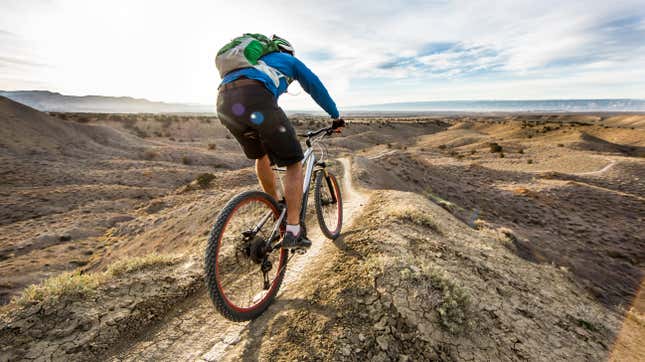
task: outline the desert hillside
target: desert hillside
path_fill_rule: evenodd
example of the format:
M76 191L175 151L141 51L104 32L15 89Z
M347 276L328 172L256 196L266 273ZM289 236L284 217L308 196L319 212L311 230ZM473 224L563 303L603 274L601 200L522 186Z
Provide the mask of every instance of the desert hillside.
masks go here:
M216 313L203 284L203 249L218 210L236 193L257 187L251 163L243 157L237 144L215 117L137 114L43 113L0 97L0 304L0 361L43 359L62 360L402 360L597 360L636 361L645 354L645 297L641 291L645 263L645 238L641 230L645 217L645 116L630 114L520 114L406 117L368 117L353 119L342 135L326 141L334 172L342 179L345 207L344 232L338 240L325 240L310 216L313 246L307 254L291 259L284 286L273 305L260 318L248 323L231 323ZM298 130L321 128L328 120L304 115L293 120Z

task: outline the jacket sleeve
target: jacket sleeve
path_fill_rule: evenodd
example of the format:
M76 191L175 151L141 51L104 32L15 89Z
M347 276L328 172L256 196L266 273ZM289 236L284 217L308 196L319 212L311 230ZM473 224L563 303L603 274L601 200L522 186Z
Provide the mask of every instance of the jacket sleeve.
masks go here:
M291 56L292 60L293 78L298 81L304 90L313 98L315 102L333 118L339 118L339 113L335 104L335 103L318 77L298 59Z

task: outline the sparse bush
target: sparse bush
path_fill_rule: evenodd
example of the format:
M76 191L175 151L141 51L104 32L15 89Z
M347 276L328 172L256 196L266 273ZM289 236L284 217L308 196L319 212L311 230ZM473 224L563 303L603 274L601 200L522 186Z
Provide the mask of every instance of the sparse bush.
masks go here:
M191 159L187 156L183 156L181 162L182 160L182 164L187 165L191 165L193 163Z
M227 139L231 139L232 138L230 134L226 134L225 137Z
M199 175L196 179L197 183L200 187L204 189L208 187L212 181L217 177L211 173L204 173Z
M153 150L145 150L143 154L143 159L148 160L152 160L158 157L159 156L158 152L157 152Z
M473 155L477 153L478 152L474 149L470 151L470 154Z
M528 164L532 164L535 162L531 159L528 159L527 162Z
M448 145L442 144L437 147L442 150L443 150L447 148L447 146Z
M492 153L496 153L501 152L503 151L503 147L497 143L495 142L491 143L489 143L490 151Z
M524 154L524 149L519 149L518 152L520 154Z
M505 158L505 154L502 152L500 152L499 157L501 158Z
M559 147L564 147L564 144L560 143L556 145Z
M414 285L425 289L421 294L426 303L430 304L430 308L436 311L439 321L440 326L452 334L458 334L466 329L469 325L470 300L467 292L453 281L450 276L441 270L435 268L418 271L412 268L408 267L400 270L398 274L403 278L402 282L406 284L410 283Z
M216 144L214 143L209 143L207 147L208 147L209 150L215 150L216 148Z

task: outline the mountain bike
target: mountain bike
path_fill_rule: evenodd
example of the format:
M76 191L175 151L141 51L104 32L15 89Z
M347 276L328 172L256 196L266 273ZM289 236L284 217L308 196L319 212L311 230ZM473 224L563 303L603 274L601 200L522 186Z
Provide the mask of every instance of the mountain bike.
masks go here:
M210 234L205 255L205 270L206 284L211 300L218 311L226 318L233 321L246 321L256 318L266 310L275 297L282 283L289 260L296 254L303 254L307 250L294 250L289 257L289 251L281 248L280 242L286 225L286 205L279 203L267 193L259 191L247 191L239 194L229 201L219 214ZM326 148L321 141L334 133L334 128L328 127L298 135L306 138L307 147L303 158L304 178L300 223L306 236L305 219L310 189L313 181L314 204L318 223L322 232L327 238L334 239L340 235L342 224L342 203L341 192L337 179L328 168L329 164L325 160ZM318 158L314 150L318 148L322 151Z

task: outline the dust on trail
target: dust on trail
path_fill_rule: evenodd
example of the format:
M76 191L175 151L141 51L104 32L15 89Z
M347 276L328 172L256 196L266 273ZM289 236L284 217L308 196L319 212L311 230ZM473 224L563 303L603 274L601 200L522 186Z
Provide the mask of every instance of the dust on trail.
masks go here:
M206 291L202 290L188 300L180 304L159 323L151 329L137 337L134 341L117 347L117 352L110 357L111 361L171 360L176 361L215 361L223 357L230 347L241 341L243 333L249 326L249 322L237 323L226 320L214 308ZM311 275L307 268L316 257L325 257L330 243L322 234L312 219L309 226L309 235L314 244L304 256L296 255L290 260L284 281L274 303L264 314L268 315L275 314L286 306L279 302L282 294L289 293L292 298L298 294L296 286L303 276ZM343 229L348 227L367 200L367 196L353 187L350 162L346 157L339 160L343 167Z

